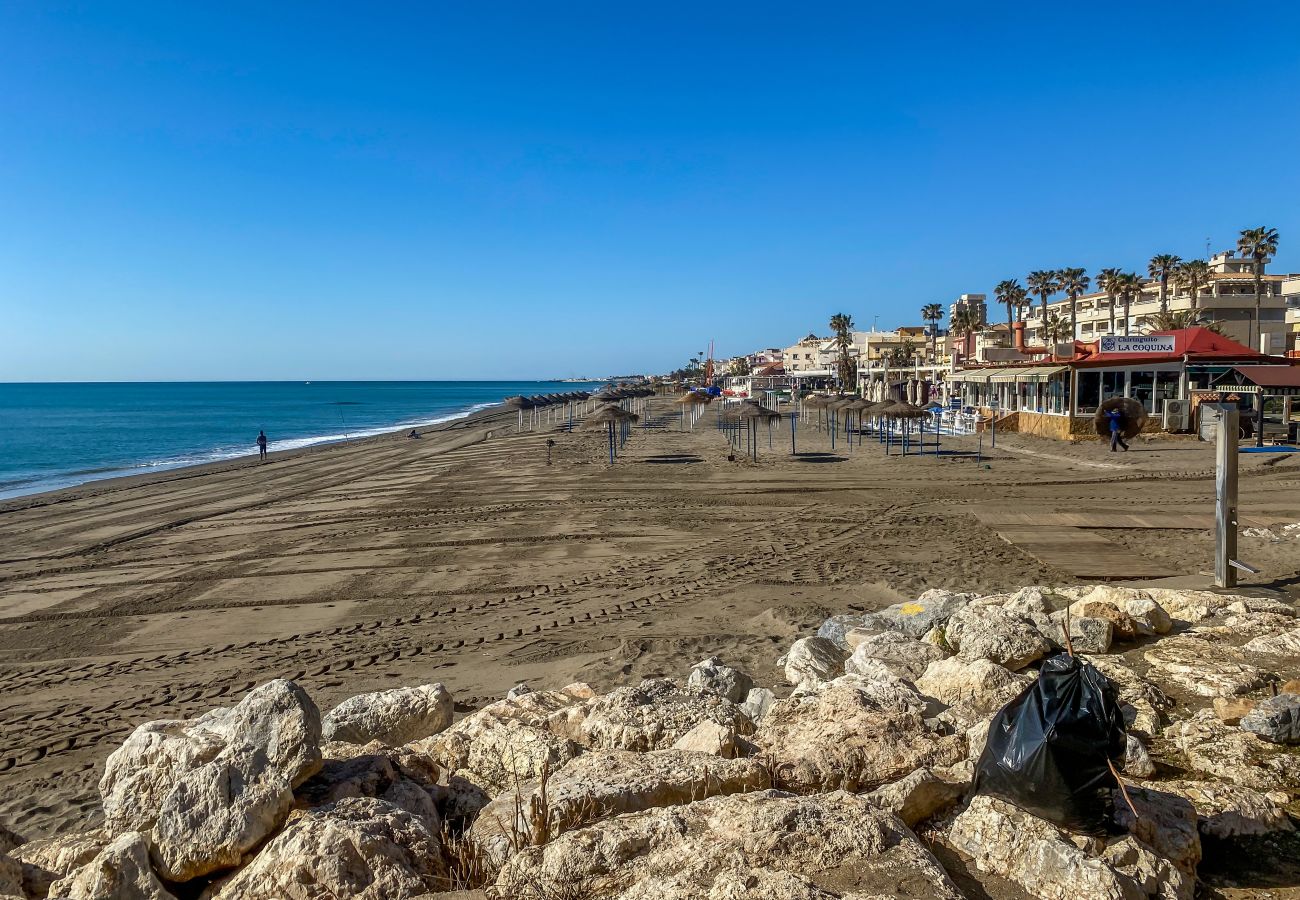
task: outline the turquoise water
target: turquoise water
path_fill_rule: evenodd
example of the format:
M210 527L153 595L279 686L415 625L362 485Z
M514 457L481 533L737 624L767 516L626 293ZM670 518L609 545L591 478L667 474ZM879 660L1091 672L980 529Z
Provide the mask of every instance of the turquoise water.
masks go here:
M255 437L264 428L273 451L372 435L400 428L440 423L492 405L507 397L591 389L591 383L499 382L272 382L0 384L0 498L51 490L99 479L222 460L256 452Z

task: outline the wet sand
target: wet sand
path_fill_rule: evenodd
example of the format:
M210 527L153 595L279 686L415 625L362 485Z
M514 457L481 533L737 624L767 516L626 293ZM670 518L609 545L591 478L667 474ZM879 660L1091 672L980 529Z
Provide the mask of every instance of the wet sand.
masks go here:
M728 460L728 444L708 413L693 433L678 431L677 405L660 400L614 467L608 467L604 432L516 431L514 413L489 413L428 431L418 442L400 434L284 455L115 481L0 504L0 823L30 838L84 828L98 817L96 783L104 758L142 721L195 715L275 676L301 680L324 707L359 692L437 680L449 685L462 712L499 696L519 680L554 686L581 678L604 690L654 674L683 676L691 664L714 653L774 685L783 648L831 612L879 607L935 587L987 591L1076 581L1005 542L971 515L976 510L1213 512L1213 446L1187 439L1139 440L1130 454L1108 454L1101 443L1074 445L1004 434L980 464L971 457L889 457L871 440L851 453L810 429L800 429L798 457L790 458L788 431L775 431L770 452L764 432L758 463ZM1300 522L1300 454L1246 454L1242 456L1241 512L1273 521ZM1213 540L1203 530L1107 531L1125 549L1182 573L1171 585L1206 587ZM1246 584L1292 597L1300 580L1300 543L1241 538L1241 556L1264 570ZM945 449L974 449L974 438L945 439ZM548 467L546 438L557 441Z

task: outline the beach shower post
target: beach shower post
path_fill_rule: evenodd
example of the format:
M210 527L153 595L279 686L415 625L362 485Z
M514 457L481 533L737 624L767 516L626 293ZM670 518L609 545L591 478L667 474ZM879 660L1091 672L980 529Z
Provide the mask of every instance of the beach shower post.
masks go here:
M1238 480L1238 457L1239 411L1236 403L1220 403L1219 408L1219 420L1216 442L1216 474L1215 551L1214 582L1217 587L1228 588L1236 586L1237 578Z

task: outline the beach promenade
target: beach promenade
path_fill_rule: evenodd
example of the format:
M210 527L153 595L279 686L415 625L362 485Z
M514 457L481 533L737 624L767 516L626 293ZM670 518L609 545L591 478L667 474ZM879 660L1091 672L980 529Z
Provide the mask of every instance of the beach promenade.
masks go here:
M1076 580L998 535L979 512L1204 513L1213 511L1213 446L1175 439L1139 443L1129 455L1108 455L1100 444L1064 445L1008 435L984 460L886 457L877 443L831 453L824 435L800 429L800 457L790 458L788 432L780 429L755 463L728 460L728 446L708 411L694 432L679 432L676 405L656 399L646 428L637 427L616 465L608 466L604 432L514 432L514 413L489 415L428 432L420 441L391 436L271 459L268 465L241 462L0 502L0 823L32 837L84 828L98 816L96 785L105 758L143 721L199 715L276 676L298 680L322 706L360 692L441 680L463 714L525 680L553 686L583 679L604 690L656 674L677 674L715 653L770 684L779 681L776 657L831 612L881 608L933 588L987 591ZM1171 584L1204 586L1212 552L1207 530L1154 528L1109 531L1116 577L1153 563L1174 574ZM1273 521L1300 521L1300 459L1243 455L1242 513ZM1241 555L1264 571L1246 582L1283 597L1300 575L1297 547L1243 536ZM973 437L948 444L974 448ZM546 439L556 441L548 466Z

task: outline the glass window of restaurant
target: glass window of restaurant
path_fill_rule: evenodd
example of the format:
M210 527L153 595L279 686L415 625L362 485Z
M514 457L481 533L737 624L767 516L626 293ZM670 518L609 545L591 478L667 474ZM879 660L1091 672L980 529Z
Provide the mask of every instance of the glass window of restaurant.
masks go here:
M1080 370L1076 372L1077 384L1077 413L1091 413L1101 404L1101 373L1094 370Z

